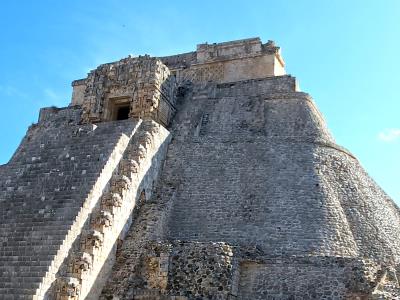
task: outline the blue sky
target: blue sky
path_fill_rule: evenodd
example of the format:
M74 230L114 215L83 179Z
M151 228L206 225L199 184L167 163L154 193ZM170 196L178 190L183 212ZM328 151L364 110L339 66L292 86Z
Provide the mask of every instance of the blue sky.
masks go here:
M400 121L399 117L400 99L398 90L400 83L400 0L371 0L257 1L121 1L113 0L79 1L75 0L53 1L3 0L0 11L1 44L0 51L0 100L2 104L0 112L0 164L7 162L27 130L28 126L37 120L39 108L47 106L67 106L70 100L72 80L85 77L87 72L99 64L116 60L131 54L167 55L195 50L196 44L206 42L218 42L258 36L265 42L272 38L282 49L282 53L287 65L287 72L297 77L302 90L311 94L325 117L338 143L353 152L373 178L400 204Z

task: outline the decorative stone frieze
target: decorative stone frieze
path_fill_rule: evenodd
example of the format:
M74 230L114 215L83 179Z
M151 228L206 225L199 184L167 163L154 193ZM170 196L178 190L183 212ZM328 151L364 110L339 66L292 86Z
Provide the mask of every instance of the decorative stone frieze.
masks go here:
M197 66L190 68L181 70L179 73L179 83L181 84L187 82L194 82L202 84L209 82L209 81L218 82L222 81L224 77L224 67L222 63L217 63L209 65L203 65Z

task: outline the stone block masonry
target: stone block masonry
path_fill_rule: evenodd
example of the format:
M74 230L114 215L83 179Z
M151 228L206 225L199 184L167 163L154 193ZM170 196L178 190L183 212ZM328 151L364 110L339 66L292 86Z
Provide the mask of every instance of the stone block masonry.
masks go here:
M139 56L101 65L89 73L87 77L73 82L72 104L67 108L46 108L41 110L38 124L31 126L10 162L0 168L0 299L73 300L170 300L361 299L400 299L400 210L369 176L350 152L336 143L310 95L300 92L295 78L286 74L279 48L271 40L263 44L258 37L236 41L198 45L196 51L165 57Z

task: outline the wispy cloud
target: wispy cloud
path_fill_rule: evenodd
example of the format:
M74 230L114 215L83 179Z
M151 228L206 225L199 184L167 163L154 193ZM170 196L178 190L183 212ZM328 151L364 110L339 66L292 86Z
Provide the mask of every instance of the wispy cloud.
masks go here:
M400 128L389 128L391 129L386 129L379 133L378 135L378 139L384 142L393 142L400 139Z
M26 98L27 96L27 94L12 86L8 85L0 85L0 94L2 94L11 97L15 97Z
M44 91L44 93L49 99L54 100L58 100L59 98L57 94L51 89L49 88L45 88Z

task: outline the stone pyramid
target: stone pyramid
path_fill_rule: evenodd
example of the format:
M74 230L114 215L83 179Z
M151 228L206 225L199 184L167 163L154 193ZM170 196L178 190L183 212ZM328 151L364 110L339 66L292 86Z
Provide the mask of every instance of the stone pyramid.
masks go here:
M37 124L31 126L11 160L0 169L0 299L112 300L145 299L151 300L228 299L246 300L265 299L400 299L400 210L367 174L354 156L344 148L336 144L312 98L298 89L295 78L286 74L279 48L271 40L264 44L257 38L215 44L200 44L194 52L165 57L139 56L101 65L83 79L74 81L71 105L64 108L42 108Z

